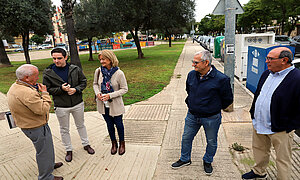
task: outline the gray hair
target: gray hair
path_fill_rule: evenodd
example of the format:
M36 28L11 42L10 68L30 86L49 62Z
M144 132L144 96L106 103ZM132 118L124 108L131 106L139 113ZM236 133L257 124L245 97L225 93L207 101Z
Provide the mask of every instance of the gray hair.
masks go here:
M31 64L25 64L21 65L21 66L17 68L16 73L16 75L17 79L21 80L22 79L26 76L30 76L35 72L32 69L34 68L38 70L38 67L35 66Z
M290 51L286 50L284 50L280 52L279 58L282 58L287 57L288 58L288 62L286 63L292 64L293 55Z
M210 66L212 62L212 58L211 53L207 50L202 50L204 51L199 51L194 54L194 56L202 54L201 58L201 62L202 61L208 60L209 62L209 64Z

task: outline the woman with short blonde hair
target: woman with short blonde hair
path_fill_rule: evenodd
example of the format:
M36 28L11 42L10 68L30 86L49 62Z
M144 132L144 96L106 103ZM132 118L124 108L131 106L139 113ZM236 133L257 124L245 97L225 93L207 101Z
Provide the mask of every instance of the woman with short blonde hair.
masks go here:
M119 62L116 56L113 52L114 51L108 50L104 50L98 54L98 58L100 61L100 56L101 56L106 59L109 59L111 62L112 67L117 67Z

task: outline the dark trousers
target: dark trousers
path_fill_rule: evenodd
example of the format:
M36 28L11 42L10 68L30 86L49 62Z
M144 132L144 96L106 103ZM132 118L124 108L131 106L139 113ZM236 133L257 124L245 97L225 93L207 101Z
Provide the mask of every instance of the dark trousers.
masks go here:
M109 108L105 108L105 114L102 114L106 122L107 126L107 127L111 141L115 141L116 139L115 133L115 129L114 125L116 125L117 131L118 131L119 141L124 141L124 127L122 117L122 115L116 116L113 117L109 115Z
M39 174L38 179L41 180L53 180L54 176L52 174L54 168L55 162L54 150L52 136L51 131L48 125L49 124L46 124L42 126L37 128L29 129L22 129L23 133L32 141L36 150L36 159L38 167Z

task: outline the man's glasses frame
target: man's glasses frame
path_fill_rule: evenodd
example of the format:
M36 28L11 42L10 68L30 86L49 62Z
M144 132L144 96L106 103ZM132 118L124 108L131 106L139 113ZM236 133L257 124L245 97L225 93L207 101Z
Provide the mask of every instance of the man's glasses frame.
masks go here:
M283 59L283 57L279 58L281 57L278 58L266 57L266 60L271 61L282 59Z
M196 65L200 63L201 62L206 61L204 60L197 61L191 60L192 63Z

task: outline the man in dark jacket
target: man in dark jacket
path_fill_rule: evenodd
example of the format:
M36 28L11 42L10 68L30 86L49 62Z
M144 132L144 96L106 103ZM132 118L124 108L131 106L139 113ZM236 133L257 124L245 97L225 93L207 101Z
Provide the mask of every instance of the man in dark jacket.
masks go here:
M287 180L290 178L291 170L291 164L292 152L291 148L293 139L293 130L300 128L300 71L291 64L293 55L289 49L285 47L279 47L270 51L266 59L268 70L263 73L259 81L250 112L253 122L253 140L252 145L254 158L256 163L251 171L242 176L243 179L265 178L267 177L266 169L268 165L271 145L273 145L276 153L277 179L283 180Z
M72 161L72 149L71 140L69 132L69 122L70 114L72 114L74 118L75 123L83 145L85 150L90 154L94 154L96 152L90 147L87 135L86 128L84 124L84 103L82 97L82 91L86 88L87 84L87 80L82 71L78 66L72 64L68 64L67 61L68 58L67 53L64 49L60 48L54 48L51 52L54 64L52 64L44 70L43 77L43 82L47 87L48 91L53 97L55 113L59 122L60 126L60 131L63 145L64 145L67 152L65 159L68 163Z
M211 175L213 171L211 164L213 162L213 158L217 150L217 140L218 132L221 122L221 110L226 108L233 103L233 96L229 77L228 77L219 71L212 65L211 66L212 58L210 52L205 50L205 51L198 52L194 55L194 59L192 61L194 69L193 71L189 72L186 82L186 90L188 95L186 99L186 103L188 107L188 111L185 122L184 132L182 136L181 156L178 161L172 164L172 168L175 169L191 164L191 157L192 143L201 126L203 126L205 131L207 144L206 148L206 152L203 158L204 171L207 175Z

